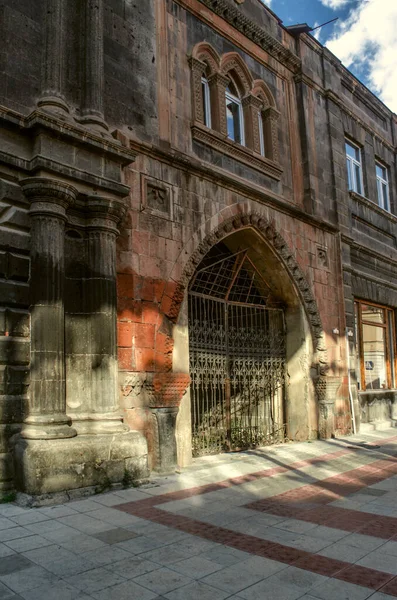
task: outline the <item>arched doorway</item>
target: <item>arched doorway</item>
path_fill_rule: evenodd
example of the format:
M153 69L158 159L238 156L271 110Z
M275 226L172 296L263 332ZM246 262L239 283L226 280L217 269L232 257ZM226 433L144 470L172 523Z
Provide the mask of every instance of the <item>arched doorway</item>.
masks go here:
M190 389L192 424L192 447L194 456L239 449L283 441L285 433L286 321L283 301L257 266L253 257L255 253L251 247L242 245L235 235L234 241L222 242L213 247L203 259L198 267L189 287L188 301L189 327L189 354L191 385Z

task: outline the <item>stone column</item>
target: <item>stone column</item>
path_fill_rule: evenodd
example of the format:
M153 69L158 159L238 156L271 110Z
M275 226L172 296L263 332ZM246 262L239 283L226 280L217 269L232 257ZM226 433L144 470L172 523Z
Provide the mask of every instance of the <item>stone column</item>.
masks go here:
M100 196L92 195L87 200L88 219L87 224L87 259L86 304L89 344L88 349L87 396L81 399L78 409L72 415L73 423L79 434L115 433L125 431L118 401L118 377L116 321L117 313L116 272L116 239L118 232L117 226L124 212L124 203Z
M65 55L64 12L66 4L63 0L46 0L45 21L44 25L45 31L43 67L42 95L38 102L38 106L57 113L61 113L65 114L69 113L69 109L64 97Z
M103 129L108 130L104 117L104 4L103 0L85 0L85 32L84 45L82 91L81 122L87 124Z
M21 182L24 192L30 202L31 234L31 271L30 280L31 302L31 375L29 413L25 420L21 436L30 439L46 439L67 438L75 436L76 432L71 426L70 418L66 416L65 375L64 339L64 229L67 209L76 199L76 190L68 184L54 180L39 177L26 179Z

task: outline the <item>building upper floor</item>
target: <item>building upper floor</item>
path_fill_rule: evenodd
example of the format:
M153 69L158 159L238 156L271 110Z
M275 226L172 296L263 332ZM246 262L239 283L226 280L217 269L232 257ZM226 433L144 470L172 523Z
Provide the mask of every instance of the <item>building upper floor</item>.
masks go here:
M43 93L51 96L53 80L47 76L51 68L59 92L68 107L68 114L61 117L83 127L95 126L95 113L107 123L108 135L118 130L128 139L132 150L157 153L161 156L203 165L213 174L219 174L246 187L247 191L295 209L302 214L341 229L347 235L354 235L355 224L368 212L381 223L380 228L392 230L397 207L396 170L396 116L352 75L336 58L303 28L288 28L259 0L148 0L139 4L126 0L101 0L96 3L54 0L43 2L24 0L2 0L0 28L5 50L1 55L3 84L0 91L0 103L5 109L26 116L39 107ZM56 23L53 65L44 64L39 48L45 49ZM99 44L103 51L101 60L97 59ZM351 219L355 210L359 219ZM90 103L90 119L86 114Z

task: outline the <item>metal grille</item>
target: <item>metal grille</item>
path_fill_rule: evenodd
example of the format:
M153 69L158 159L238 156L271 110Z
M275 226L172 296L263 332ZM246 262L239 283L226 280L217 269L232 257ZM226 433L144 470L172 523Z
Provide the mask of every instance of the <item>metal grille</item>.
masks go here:
M194 456L269 444L284 440L285 430L283 423L283 397L285 373L285 343L284 314L281 308L267 307L266 303L271 296L269 288L247 257L246 252L227 257L198 271L189 294L189 333L193 448Z

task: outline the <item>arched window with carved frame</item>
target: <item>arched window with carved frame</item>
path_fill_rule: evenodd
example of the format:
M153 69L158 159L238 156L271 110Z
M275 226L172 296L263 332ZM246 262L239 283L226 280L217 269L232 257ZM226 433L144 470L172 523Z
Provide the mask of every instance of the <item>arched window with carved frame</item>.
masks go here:
M252 95L257 99L256 106L257 116L256 120L253 124L254 151L274 162L279 162L278 126L279 112L276 108L275 100L270 90L264 81L260 80L255 80L253 84Z
M194 121L202 124L209 128L216 128L217 119L217 103L216 76L219 72L220 58L216 51L209 43L204 42L198 44L194 47L190 61L190 65L192 70L193 90L193 105Z
M220 57L212 46L205 41L194 46L190 60L192 79L192 100L193 112L192 139L211 147L279 180L283 170L280 164L278 139L279 131L278 121L279 115L274 98L268 86L261 80L254 80L241 55L236 52L229 52Z

